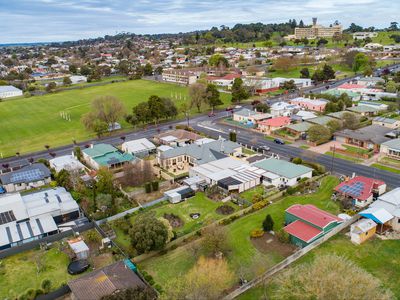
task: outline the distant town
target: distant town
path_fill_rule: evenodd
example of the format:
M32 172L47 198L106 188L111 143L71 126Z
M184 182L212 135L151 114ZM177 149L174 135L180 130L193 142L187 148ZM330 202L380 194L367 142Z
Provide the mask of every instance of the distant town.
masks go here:
M387 28L363 27L353 23L346 29L337 19L326 27L313 18L276 24L240 24L184 33L145 35L123 33L84 40L37 44L5 45L0 48L0 276L0 299L116 300L121 299L399 299L400 211L400 29L397 22L388 20Z

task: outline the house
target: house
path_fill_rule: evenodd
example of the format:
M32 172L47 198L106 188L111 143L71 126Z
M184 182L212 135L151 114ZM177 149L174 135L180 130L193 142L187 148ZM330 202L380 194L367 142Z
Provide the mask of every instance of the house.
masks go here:
M101 167L105 167L111 169L115 169L120 168L126 164L131 163L135 159L133 155L129 153L123 153L118 149L111 145L107 144L99 143L101 144L92 144L89 148L82 150L83 158L89 166L96 170L100 169Z
M20 169L0 175L0 182L3 187L8 193L21 191L40 187L50 183L51 179L51 173L49 169L45 165L41 163L36 163L34 164L25 166Z
M68 285L71 291L71 299L76 300L99 300L106 296L129 288L146 287L146 285L135 272L135 266L128 260L120 261L100 269L91 272L69 282Z
M291 124L287 126L286 125L286 130L293 134L297 136L306 134L309 129L312 125L311 123L305 122L299 122L301 123Z
M350 114L354 116L359 117L357 114L347 111L338 111L340 112L335 112L327 114L327 116L335 119L341 121L343 120L345 114Z
M228 89L232 89L231 88L236 78L241 78L241 74L235 73L231 73L233 74L228 74L224 76L220 77L212 76L208 76L207 78L207 82L215 85L219 87L223 87Z
M363 40L367 38L374 38L378 36L378 33L376 32L354 32L353 35L353 39L356 40Z
M326 104L329 103L325 100L321 99L311 99L302 97L298 97L289 101L290 104L296 105L302 108L302 109L320 112L324 112Z
M316 118L318 116L314 113L309 111L302 110L298 111L295 115L292 115L292 117L295 116L302 120L303 121L310 119Z
M257 122L257 129L264 133L270 134L272 132L276 130L281 129L285 127L290 124L291 120L289 117L285 116L280 116L282 117L276 117L266 120Z
M7 86L0 86L0 99L4 99L8 98L21 96L23 95L23 91L13 86L9 85Z
M230 157L226 157L221 159L197 166L190 169L189 174L190 178L194 178L196 177L203 180L208 186L212 186L216 185L228 192L241 192L254 187L261 183L261 174L265 171L258 172L258 169L249 165L246 161Z
M83 171L86 167L78 160L72 155L64 155L66 156L62 156L54 158L49 160L49 164L51 168L53 168L56 172L60 172L61 170L74 171Z
M290 241L295 245L302 248L322 237L343 222L343 220L335 216L312 205L308 204L305 205L295 204L286 209L285 214L285 227L283 228L289 235Z
M312 80L308 78L287 78L275 77L271 79L274 83L280 87L282 87L283 86L285 82L293 81L299 90L300 89L304 88L309 87L312 85Z
M195 191L191 188L187 186L181 186L181 187L171 190L164 192L164 196L168 199L169 202L175 204L186 200L187 199L192 197L195 196Z
M275 158L269 158L253 163L252 165L264 171L262 174L262 183L267 186L269 185L280 186L293 186L297 184L300 179L305 178L312 178L312 169L303 165L299 165L289 162L283 160L279 160Z
M382 195L365 210L360 212L359 215L372 220L379 224L376 231L383 232L388 229L391 229L395 231L400 232L400 188L396 188Z
M396 129L400 127L400 120L383 117L375 117L372 122L373 125L378 125L392 129Z
M313 124L318 125L326 126L330 121L334 120L334 119L328 116L320 116L322 117L317 117L312 119L308 119L306 122Z
M371 77L364 77L357 80L357 84L362 86L369 87L374 87L381 83L384 84L385 82L385 80L380 77L375 77L369 76Z
M87 82L87 78L86 76L76 75L72 75L74 76L70 76L69 79L70 79L72 84L84 83Z
M364 48L372 50L374 50L379 49L384 47L381 44L377 43L369 43L365 45Z
M392 129L377 125L371 125L355 130L345 129L334 133L334 137L337 142L343 143L357 146L363 148L368 149L372 149L376 152L379 152L380 146L381 144L390 140L386 135L392 132Z
M175 173L183 173L188 171L192 167L220 159L230 156L240 156L242 152L242 148L239 144L227 140L219 139L219 140L201 145L192 144L182 147L174 148L163 152L157 151L157 161L160 166L168 171Z
M233 121L244 123L250 125L254 125L259 121L265 120L271 118L271 114L258 112L245 108L243 108L238 111L233 112Z
M65 226L66 222L70 222L81 217L79 206L69 193L63 188L59 187L57 188L44 190L39 192L23 195L18 193L6 194L0 197L0 250L16 246L54 234L58 233L62 226L64 231L72 226Z
M368 101L359 101L358 104L358 106L365 106L376 109L376 110L381 111L386 111L388 109L388 105L387 104L374 102Z
M362 219L351 225L350 233L351 241L356 244L361 244L375 235L376 231L377 225L373 220L369 219Z
M352 201L354 206L362 208L372 203L373 199L383 194L386 190L386 186L385 182L371 178L366 177L362 176L356 176L348 180L343 181L339 185L335 187L335 192L336 194L346 198L350 198Z
M186 130L180 129L176 129L178 130L173 130L158 134L153 137L153 138L156 143L174 147L181 146L183 146L194 142L194 141L204 138L200 135Z
M155 152L156 148L156 146L146 138L142 138L142 139L133 140L129 141L123 143L121 148L123 152L129 153L136 157L143 157L147 156L151 153Z
M286 102L280 101L281 102L277 102L271 105L270 110L271 115L274 116L290 116L295 113L299 111L299 107L296 105L290 104Z
M395 159L400 160L400 139L398 138L396 139L390 140L385 142L381 144L380 149L380 153L381 153L387 156L387 157Z
M360 115L363 116L369 116L369 117L377 115L379 111L378 109L370 106L362 105L358 105L360 106L347 107L346 110L347 110Z

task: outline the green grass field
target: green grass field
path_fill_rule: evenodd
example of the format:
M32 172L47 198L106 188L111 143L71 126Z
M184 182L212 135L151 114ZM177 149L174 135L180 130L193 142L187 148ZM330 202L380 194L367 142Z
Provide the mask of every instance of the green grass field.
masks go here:
M377 163L375 163L371 165L372 167L383 170L398 174L400 174L400 169L398 169L384 165Z
M328 254L335 254L346 257L365 270L380 280L383 286L391 290L394 294L397 300L400 298L400 288L398 284L400 280L400 273L398 270L400 266L400 262L398 258L400 254L400 240L382 240L375 238L366 242L361 245L353 245L348 237L343 234L339 234L323 244L299 260L295 265L310 261L317 256ZM264 292L265 288L260 286L250 290L237 298L241 300L259 299ZM273 285L267 287L267 293L271 296L274 292Z
M176 204L167 204L148 210L155 212L157 217L163 217L164 214L173 214L178 216L184 223L182 227L173 228L178 236L182 236L218 220L224 217L224 215L218 214L215 209L224 204L211 200L202 193L198 192L194 197L187 200L187 201ZM116 243L128 250L130 246L130 237L114 226L113 226L117 234ZM200 217L195 220L189 216L193 213L200 213ZM231 203L226 204L232 206L236 211L239 207ZM132 223L137 215L133 215L130 219Z
M0 299L15 299L29 288L37 289L41 287L41 282L45 279L51 280L52 284L52 291L58 288L63 284L68 282L73 277L67 273L67 268L69 261L69 257L64 253L59 251L58 248L53 248L47 251L31 250L0 260ZM41 270L39 273L37 267L39 261L41 266Z
M360 163L364 160L357 158L355 158L350 156L342 155L344 154L335 153L334 156L335 158L339 158L341 159L350 161L356 163ZM331 151L329 151L324 154L326 155L333 156L333 152Z
M86 131L80 120L82 115L89 111L91 101L98 96L111 95L117 97L125 104L128 113L133 106L148 99L152 94L164 97L172 97L178 106L188 99L187 88L175 85L142 80L135 80L101 86L60 92L46 95L0 102L0 126L1 130L0 141L0 152L4 156L10 156L18 152L22 154L37 150L44 150L44 145L48 144L52 147L70 144L73 140L82 141L94 137L93 133ZM72 121L66 121L59 116L61 111L69 113ZM221 93L221 97L226 105L230 102L230 95ZM123 127L127 128L128 124L122 122Z
M269 253L261 253L255 248L250 240L250 233L252 229L261 228L262 222L267 214L271 214L275 224L274 229L276 231L283 227L284 219L284 211L290 206L297 203L304 204L313 204L320 208L335 214L339 212L338 204L330 200L332 190L338 183L338 179L334 177L328 177L323 179L320 190L314 194L303 196L289 196L255 213L246 216L226 226L230 251L227 258L229 265L232 270L238 271L239 269L246 270L249 280L255 275L248 271L256 265L258 273L262 272L284 259L282 255L274 250ZM152 275L157 283L163 286L172 278L185 274L194 264L196 259L193 255L189 244L171 251L166 254L148 259L139 264L140 267Z

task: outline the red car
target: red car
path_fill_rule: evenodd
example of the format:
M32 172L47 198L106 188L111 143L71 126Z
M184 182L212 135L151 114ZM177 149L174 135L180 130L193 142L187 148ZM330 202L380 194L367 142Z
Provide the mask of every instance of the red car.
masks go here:
M227 106L226 111L233 111L234 108L232 107L228 107Z

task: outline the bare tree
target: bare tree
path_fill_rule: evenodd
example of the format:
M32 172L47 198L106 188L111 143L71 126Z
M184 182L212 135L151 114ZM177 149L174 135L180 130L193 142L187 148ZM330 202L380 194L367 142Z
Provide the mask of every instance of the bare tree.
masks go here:
M200 113L202 104L204 103L207 95L206 90L207 86L201 83L195 83L189 86L189 96L191 100L191 107L195 106L198 110Z

